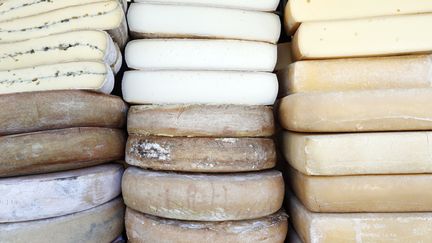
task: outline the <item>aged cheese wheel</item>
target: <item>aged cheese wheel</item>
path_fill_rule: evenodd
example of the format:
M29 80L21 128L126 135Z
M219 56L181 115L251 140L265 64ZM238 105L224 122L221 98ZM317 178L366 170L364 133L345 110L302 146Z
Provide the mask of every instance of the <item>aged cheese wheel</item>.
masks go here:
M311 175L350 175L373 174L399 174L422 173L432 173L432 144L428 141L432 141L432 132L424 132L358 133L330 134L304 134L285 132L283 136L283 141L282 150L287 160L291 166L304 174Z
M317 22L308 22L304 23L300 26L293 39L293 55L296 60L311 59L322 59L329 58L397 55L428 52L432 52L432 32L425 30L429 29L432 18L432 13L420 14L393 16L348 20L341 20ZM411 1L407 4L413 5Z
M248 11L232 9L195 6L164 4L132 3L129 8L127 16L131 33L134 37L157 38L193 38L216 39L231 39L257 41L273 43L277 43L281 29L280 19L276 14L256 11Z
M107 202L117 197L121 192L121 179L123 172L123 167L118 164L108 164L82 169L53 173L0 179L0 195L2 195L0 202L0 223L27 221L56 217L78 212L89 209Z
M285 239L288 229L287 217L285 213L281 211L266 217L256 219L237 221L213 222L203 222L185 221L166 219L140 213L127 207L126 212L126 229L130 243L141 242L161 242L165 243L174 242L180 243L199 242L225 243L246 242L283 243Z
M352 213L348 214L332 213L313 213L304 208L298 200L293 197L290 200L290 217L296 230L303 242L308 243L314 242L321 243L347 243L370 242L378 243L399 242L415 243L422 242L426 242L432 238L432 213Z
M216 175L212 174L183 174L171 172L159 172L130 167L125 172L122 183L123 197L127 206L138 211L156 216L183 220L214 221L239 220L259 218L272 214L278 211L281 207L284 196L284 185L282 174L278 171L272 171L249 173L240 173Z
M122 200L118 198L102 205L85 211L60 217L51 218L42 220L14 223L6 223L0 224L0 242L17 243L27 243L65 242L72 243L81 242L96 243L113 241L123 231L124 223L124 206Z
M55 130L6 136L0 137L0 171L0 177L7 177L21 175L44 173L86 167L114 160L122 159L126 141L124 133L120 129L98 128L69 128L67 129Z
M297 196L306 208L315 212L332 212L336 213L359 212L428 212L432 211L432 193L429 189L432 182L432 174L381 175L361 175L339 176L312 176L304 175L292 168L289 178L292 187Z
M238 0L234 1L230 0L136 0L133 2L146 3L159 3L185 5L192 5L205 6L226 8L230 8L250 10L263 11L272 11L276 10L277 6L278 6L279 2L278 0L269 0L265 1L259 0Z
M34 38L78 30L86 30L90 29L107 30L117 28L121 23L124 13L121 6L116 0L99 2L89 4L79 5L58 9L48 12L15 19L8 21L0 22L0 43L5 43Z
M119 97L94 93L85 91L49 91L47 92L32 92L2 95L0 97L0 104L11 104L9 105L0 105L0 135L4 135L72 127L123 127L126 122L127 106Z
M249 105L273 105L276 99L278 88L278 81L276 75L272 73L262 72L210 71L128 71L124 73L122 85L123 98L129 103L138 104L226 104Z
M263 106L220 105L145 105L141 106L132 106L128 114L128 122L127 126L129 134L136 134L166 136L208 137L263 137L272 136L275 130L273 113L271 107Z
M279 109L280 121L282 126L288 130L300 132L347 132L370 131L397 131L420 130L432 130L432 89L394 89L392 90L373 90L342 92L321 92L299 93L288 96L282 99Z
M128 164L144 168L159 170L186 171L193 172L232 172L255 171L273 168L276 163L276 153L274 143L272 139L258 138L196 138L174 137L170 138L138 135L130 135L126 147L126 154L125 159Z

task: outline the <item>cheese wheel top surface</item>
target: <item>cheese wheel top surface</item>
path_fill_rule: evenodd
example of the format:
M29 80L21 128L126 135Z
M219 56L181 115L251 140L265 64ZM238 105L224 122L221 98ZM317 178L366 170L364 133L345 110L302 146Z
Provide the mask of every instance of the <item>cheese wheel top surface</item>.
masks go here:
M238 0L234 1L228 0L137 0L134 2L143 3L160 3L178 5L191 5L204 6L225 8L229 8L249 10L264 11L275 11L280 1L276 0Z

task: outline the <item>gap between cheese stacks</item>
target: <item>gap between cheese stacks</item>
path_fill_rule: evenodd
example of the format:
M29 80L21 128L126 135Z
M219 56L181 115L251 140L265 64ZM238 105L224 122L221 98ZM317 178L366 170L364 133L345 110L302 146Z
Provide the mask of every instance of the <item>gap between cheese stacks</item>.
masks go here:
M276 10L277 6L278 6L279 2L278 0L268 0L264 1L260 0L238 0L234 1L230 0L136 0L133 2L144 3L169 4L176 5L192 5L213 7L228 8L261 11L272 11Z

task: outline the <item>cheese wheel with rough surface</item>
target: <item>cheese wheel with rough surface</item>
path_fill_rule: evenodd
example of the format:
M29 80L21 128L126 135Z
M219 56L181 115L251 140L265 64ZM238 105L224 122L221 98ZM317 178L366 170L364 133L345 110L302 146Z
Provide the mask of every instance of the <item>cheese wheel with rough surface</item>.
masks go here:
M0 224L0 242L15 243L28 243L65 242L69 243L84 242L89 243L112 242L116 237L122 233L124 225L124 206L122 200L119 198L111 201L100 206L81 212L60 217L25 222Z
M185 221L166 219L140 213L127 207L126 212L126 230L131 243L147 242L152 243L156 242L161 243L181 243L198 242L227 243L241 242L262 243L283 243L285 239L288 229L287 217L285 213L280 211L272 215L257 219L238 221L214 222L203 222Z
M55 130L6 136L0 137L0 172L0 177L8 177L20 175L36 174L66 170L86 167L124 158L123 157L126 140L125 135L120 129L98 128L69 128L67 129Z
M119 196L121 192L121 179L123 172L122 166L117 164L108 164L82 169L69 171L36 175L0 179L0 193L3 197L0 200L0 223L19 222L57 217L86 210L105 203Z
M264 1L260 0L238 0L234 1L230 0L136 0L133 2L144 3L160 3L178 5L189 5L204 6L225 8L229 8L249 10L262 11L272 11L276 10L277 6L278 6L279 2L278 0L268 0Z
M277 58L277 49L276 45L261 42L257 42L233 40L184 39L143 39L129 42L125 51L126 62L129 68L144 70L215 70L226 71L263 71L272 72L275 66Z
M162 4L132 3L129 8L127 18L131 33L136 38L193 38L216 39L229 39L259 41L273 43L277 43L281 30L281 25L279 17L276 14L263 12L197 6L193 6Z
M149 171L129 166L123 177L122 188L125 204L132 209L148 214L166 218L197 221L219 221L253 219L266 216L277 212L281 207L284 196L284 185L282 174L278 171L271 171L248 173L237 173L216 175L212 174L190 174L182 173Z
M273 135L275 130L273 112L271 107L263 106L220 105L143 105L141 106L132 106L128 114L127 127L129 134L140 134L144 135L196 137L268 137Z
M278 81L276 75L272 73L260 72L209 71L128 71L124 73L122 85L123 96L126 102L134 104L226 104L249 105L274 105L278 91Z
M127 142L125 159L127 163L134 166L156 170L184 171L189 172L232 172L255 171L269 169L274 167L276 163L276 156L275 145L272 139L258 138L210 138L160 137L136 135L130 135Z

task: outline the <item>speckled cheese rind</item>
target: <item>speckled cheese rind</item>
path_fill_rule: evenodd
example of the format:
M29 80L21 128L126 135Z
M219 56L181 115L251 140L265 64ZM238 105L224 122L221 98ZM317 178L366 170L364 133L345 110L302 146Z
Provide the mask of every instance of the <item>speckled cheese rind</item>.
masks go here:
M130 135L127 142L125 159L127 163L134 166L156 170L180 171L191 172L232 172L255 171L263 170L273 168L276 163L276 156L275 145L272 139L260 138L198 138L176 137L162 137L135 135Z
M179 173L150 171L129 166L123 177L122 188L125 204L129 207L140 212L161 217L184 220L203 221L219 221L252 219L266 216L277 212L281 207L284 196L284 184L282 175L279 171L221 174L223 175L205 174L183 174Z
M0 224L0 242L17 243L25 243L32 242L36 243L57 242L73 243L80 242L96 243L113 241L116 237L122 233L124 225L124 206L122 200L118 198L102 205L85 211L60 217L25 222Z
M315 134L304 134L288 132L283 133L282 150L287 160L291 166L304 174L311 175L350 175L373 174L411 174L432 173L432 168L431 158L432 148L432 144L430 144L432 132L393 132L371 133Z
M285 239L288 229L287 217L285 213L281 211L266 217L255 219L239 221L213 222L202 222L184 221L165 219L140 213L127 207L126 214L126 230L131 243L157 242L162 243L176 242L180 243L199 242L203 241L207 242L222 243L247 242L256 243L283 243Z
M121 179L123 172L122 166L118 164L108 164L82 169L63 172L0 179L0 193L3 197L0 201L0 223L6 223L28 221L57 217L86 210L98 206L111 200L121 194Z
M0 137L0 172L0 177L8 177L20 175L36 174L60 171L81 168L121 159L123 159L126 140L124 132L118 129L100 128L70 128L66 129L53 130Z
M107 30L114 29L119 27L124 16L124 13L121 6L116 0L100 2L90 4L74 6L55 10L53 11L42 14L29 16L4 22L0 22L0 43L6 43L29 39L61 33L79 30L86 30L90 29Z
M235 71L263 71L272 72L275 66L277 57L277 49L276 45L261 42L257 42L233 40L184 39L142 39L129 42L125 51L126 62L129 68L144 70L204 70Z
M278 41L281 29L280 19L276 14L263 12L196 6L154 4L142 3L131 3L127 16L128 22L132 36L136 37L165 38L191 38L220 39L229 39L259 41L271 43L275 44Z
M129 111L128 115L127 126L129 134L137 134L162 136L205 137L268 137L273 135L275 130L273 112L271 107L263 106L220 105L144 105L140 106L132 106Z
M133 2L144 3L159 3L163 4L184 5L188 5L205 6L212 7L229 8L249 10L262 11L272 11L276 10L277 6L278 6L279 2L278 0L269 0L265 1L259 0L238 0L234 1L230 0L137 0Z

